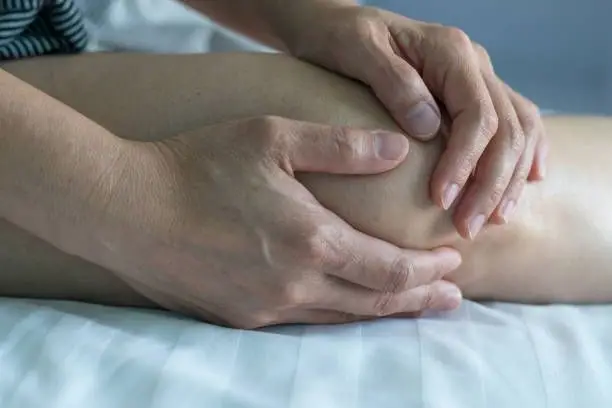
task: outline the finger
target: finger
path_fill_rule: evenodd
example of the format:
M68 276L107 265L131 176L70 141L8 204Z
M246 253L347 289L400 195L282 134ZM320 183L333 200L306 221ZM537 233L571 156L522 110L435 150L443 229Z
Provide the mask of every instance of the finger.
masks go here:
M548 146L544 126L542 122L540 111L536 105L506 85L506 89L514 106L521 124L526 135L533 135L536 144L534 152L534 156L527 181L541 181L544 177L546 173L546 162L548 150Z
M344 312L353 315L382 317L399 314L419 312L429 310L445 311L455 309L460 305L462 298L460 290L455 284L442 280L398 293L375 291L341 280L331 280L321 291L322 303L318 307Z
M331 325L373 320L379 317L374 315L370 316L363 316L342 312L335 311L314 309L315 310L298 310L290 312L284 315L276 324L320 324ZM411 319L420 317L424 311L414 311L412 312L403 312L391 314L384 317ZM442 310L443 311L455 309L456 306L451 308Z
M403 291L436 281L457 268L461 262L461 257L456 250L448 248L440 248L429 251L406 250L359 232L347 225L332 239L328 240L329 252L334 255L327 257L323 270L327 274L370 289L394 293Z
M314 310L296 310L285 313L277 324L344 324L359 321L371 320L374 318L370 316L360 316L338 311L312 309Z
M422 140L429 140L437 134L440 126L440 111L434 99L418 71L413 68L401 54L401 49L385 24L372 26L370 35L364 36L365 43L360 47L362 53L352 68L355 77L370 86L376 95L398 123L410 136Z
M443 101L451 121L451 133L448 143L432 176L431 191L433 200L445 209L450 208L457 198L498 128L498 117L486 83L483 79L478 60L469 42L465 46L463 40L455 40L457 48L440 51L439 61L432 57L431 63L424 65L424 77L432 92Z
M526 144L525 149L518 163L514 173L498 207L493 216L493 221L497 223L508 223L517 205L526 182L530 181L529 177L537 167L535 163L538 159L538 147L541 141L541 126L534 124L534 122L539 122L539 115L528 117L528 114L533 115L533 112L525 112L523 101L514 99L512 94L518 95L513 92L509 94L516 111L525 136Z
M516 201L528 174L529 168L519 166L519 161L525 150L525 136L511 101L502 82L495 75L492 70L485 68L483 75L499 117L499 124L497 132L481 157L472 181L457 207L454 219L459 231L464 237L472 239L477 235L498 206L510 186L512 195L510 198ZM532 158L526 156L524 164Z
M546 176L547 172L547 159L549 148L547 139L543 133L539 138L532 167L528 179L530 181L539 181L543 180Z
M499 224L508 223L516 208L531 170L534 159L535 150L536 150L537 139L533 138L528 140L526 148L517 165L516 169L502 198L492 217L492 221Z
M404 160L408 152L409 144L408 139L402 134L385 131L369 131L344 127L337 127L287 120L283 120L272 129L267 131L282 135L279 145L276 150L277 158L281 164L293 171L337 173L344 174L372 174L387 171L395 167Z

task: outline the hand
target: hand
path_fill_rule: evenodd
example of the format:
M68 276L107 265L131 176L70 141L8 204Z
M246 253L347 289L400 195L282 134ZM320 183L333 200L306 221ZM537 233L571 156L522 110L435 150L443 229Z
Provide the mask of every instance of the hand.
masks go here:
M132 199L116 193L118 204L108 204L108 214L127 214L119 221L104 221L100 230L105 242L115 242L112 256L98 257L135 289L162 306L223 325L252 328L282 323L333 323L428 309L449 309L458 306L461 294L454 284L440 279L459 265L461 259L456 251L444 248L428 251L405 250L360 233L317 203L315 199L293 176L294 172L375 173L386 171L398 165L406 156L408 149L407 139L403 135L328 127L272 117L261 117L211 126L161 142L134 144L123 178L128 180L124 191L131 191Z
M504 84L496 75L486 51L469 39L467 35L458 29L420 22L379 9L314 2L297 2L303 9L294 12L301 18L288 20L289 24L282 31L288 48L294 55L359 80L369 85L402 127L409 135L422 140L430 139L438 132L445 114L449 115L450 127L447 147L432 177L431 185L432 197L443 209L449 209L457 200L454 219L461 236L473 238L488 220L501 223L508 220L526 182L543 179L545 172L545 159L547 148L543 125L537 107Z

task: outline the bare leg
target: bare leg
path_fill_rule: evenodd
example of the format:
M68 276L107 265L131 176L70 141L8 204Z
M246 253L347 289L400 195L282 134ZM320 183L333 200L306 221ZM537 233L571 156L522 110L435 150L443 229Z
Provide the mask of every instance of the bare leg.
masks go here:
M605 271L612 258L608 253L612 236L612 218L606 209L612 202L612 173L602 166L612 145L612 120L558 118L545 121L552 139L551 170L546 182L529 186L511 225L485 230L475 242L462 241L453 231L449 215L434 207L428 199L428 178L443 147L440 140L427 144L413 143L407 161L394 171L372 177L343 177L324 175L301 175L302 179L321 201L359 229L403 246L427 248L443 244L455 245L464 254L465 264L453 277L463 288L468 297L531 302L566 301L612 301L612 275ZM351 81L283 56L238 54L203 56L98 55L64 58L51 58L7 64L4 68L88 116L122 137L147 140L163 138L210 123L250 116L271 114L315 122L397 130L396 126L367 89ZM75 258L66 256L7 224L0 226L2 239L22 249L1 253L0 265L11 265L12 274L0 274L0 292L10 294L88 299L109 303L141 302L140 298L108 273ZM31 282L45 282L38 287Z

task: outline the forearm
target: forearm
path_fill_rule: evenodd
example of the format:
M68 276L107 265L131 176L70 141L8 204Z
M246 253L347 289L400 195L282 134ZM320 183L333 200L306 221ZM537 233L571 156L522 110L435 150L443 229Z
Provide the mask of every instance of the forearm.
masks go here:
M65 105L5 72L0 70L0 164L0 215L5 219L65 250L76 251L82 238L74 235L93 226L96 209L105 205L104 198L113 188L112 181L107 177L109 169L121 159L121 141L104 129Z
M282 51L288 51L290 38L295 30L307 16L315 11L317 7L326 6L353 6L357 4L354 0L300 0L296 1L276 0L181 0L188 6L198 11L222 25L234 30L255 40Z

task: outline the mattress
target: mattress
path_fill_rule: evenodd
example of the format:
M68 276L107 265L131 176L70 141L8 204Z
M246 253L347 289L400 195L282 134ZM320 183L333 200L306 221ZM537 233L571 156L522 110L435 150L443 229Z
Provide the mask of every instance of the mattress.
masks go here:
M523 306L497 303L481 304L467 301L459 310L445 314L429 315L417 320L393 319L334 326L286 326L257 331L234 330L201 323L162 312L114 308L67 302L12 300L0 300L0 406L4 408L40 407L53 408L99 407L212 408L381 408L408 407L431 408L546 408L609 407L612 400L612 323L610 306Z

